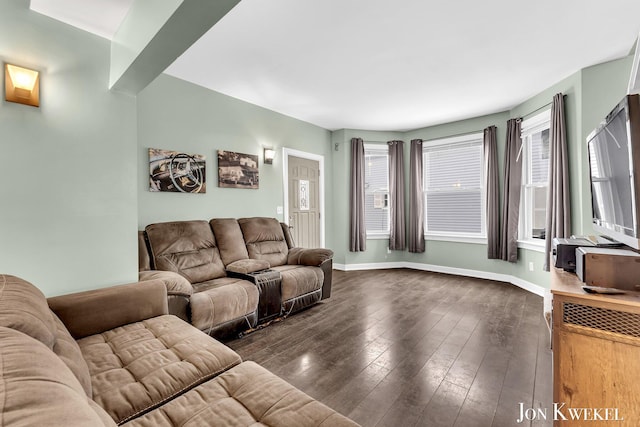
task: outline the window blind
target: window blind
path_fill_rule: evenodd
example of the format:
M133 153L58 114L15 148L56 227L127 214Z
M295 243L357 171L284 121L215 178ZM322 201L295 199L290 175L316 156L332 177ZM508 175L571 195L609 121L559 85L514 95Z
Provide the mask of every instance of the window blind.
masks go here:
M547 184L549 171L549 129L545 129L540 132L535 133L531 135L530 139L531 171L530 184Z
M470 235L483 233L483 164L482 139L470 142L446 144L431 146L425 144L423 151L425 207L425 232L464 234Z
M368 149L365 146L365 221L367 233L389 233L389 187L388 156L387 145L377 149Z

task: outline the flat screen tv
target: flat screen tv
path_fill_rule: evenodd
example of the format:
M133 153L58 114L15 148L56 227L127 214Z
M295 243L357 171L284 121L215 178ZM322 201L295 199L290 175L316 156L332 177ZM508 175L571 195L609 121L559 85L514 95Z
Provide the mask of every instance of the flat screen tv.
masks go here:
M592 201L592 223L595 231L611 239L640 250L640 237L638 223L640 215L640 97L636 95L627 95L611 112L597 129L587 137Z

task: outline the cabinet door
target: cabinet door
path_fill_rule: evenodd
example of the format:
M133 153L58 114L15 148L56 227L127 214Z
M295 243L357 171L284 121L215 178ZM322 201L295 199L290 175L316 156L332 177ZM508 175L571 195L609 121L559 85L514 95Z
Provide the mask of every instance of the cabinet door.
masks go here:
M590 425L597 426L640 426L640 338L634 336L635 330L634 322L640 321L640 314L618 311L608 303L605 307L594 307L572 301L568 303L573 311L568 314L564 301L554 301L554 318L557 312L562 317L554 319L554 402L561 407L562 416L557 415L554 425L565 427ZM610 421L589 421L596 418L596 409L598 415Z

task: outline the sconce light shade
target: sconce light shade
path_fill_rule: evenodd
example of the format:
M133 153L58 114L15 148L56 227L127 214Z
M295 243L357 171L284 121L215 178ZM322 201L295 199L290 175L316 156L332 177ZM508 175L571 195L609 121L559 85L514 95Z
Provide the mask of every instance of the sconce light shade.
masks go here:
M275 156L275 150L272 148L264 148L264 163L267 164L272 164Z
M5 64L5 101L19 103L36 107L39 107L39 72L10 64Z

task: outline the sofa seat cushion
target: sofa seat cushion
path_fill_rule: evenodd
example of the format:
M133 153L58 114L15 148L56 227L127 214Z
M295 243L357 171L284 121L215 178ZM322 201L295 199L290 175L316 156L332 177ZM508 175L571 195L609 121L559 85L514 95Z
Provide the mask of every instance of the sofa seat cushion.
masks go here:
M248 316L257 311L259 292L255 285L245 280L227 277L200 283L194 285L195 292L190 299L191 313L191 323L196 327L204 331L209 331L220 325ZM247 324L248 328L254 325Z
M164 403L187 390L213 377L241 362L240 357L232 350L174 316L164 315L121 327L99 334L80 339L78 343L89 368L93 389L93 398L117 423L121 423Z
M61 426L70 427L103 426L116 427L115 423L106 412L89 398L75 376L62 361L46 346L41 342L16 330L0 326L0 425L5 427L40 426Z
M324 278L324 274L320 267L296 265L282 265L284 266L272 267L272 269L280 272L282 276L281 292L282 294L282 301L285 302L297 297L316 291L322 288Z
M206 426L243 426L304 427L323 426L330 427L357 426L357 424L317 401L253 362L244 362L239 365L155 410L124 425L128 427L164 427L181 426L185 427Z

